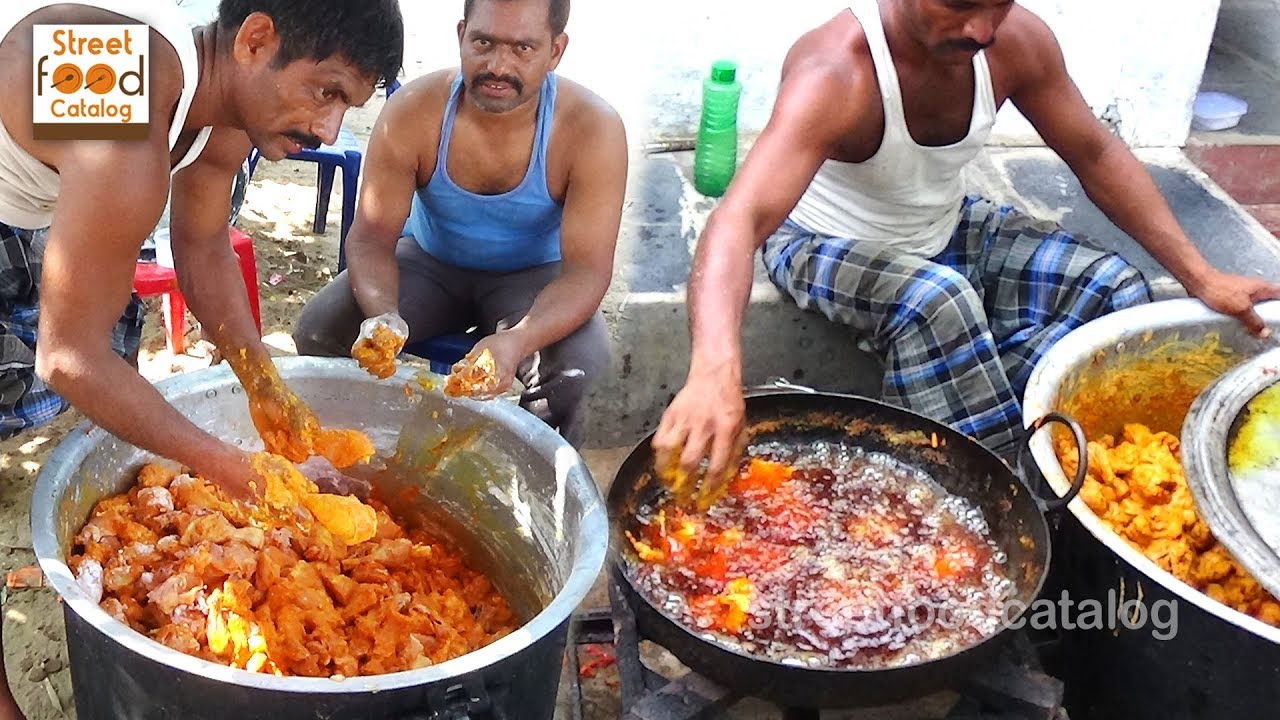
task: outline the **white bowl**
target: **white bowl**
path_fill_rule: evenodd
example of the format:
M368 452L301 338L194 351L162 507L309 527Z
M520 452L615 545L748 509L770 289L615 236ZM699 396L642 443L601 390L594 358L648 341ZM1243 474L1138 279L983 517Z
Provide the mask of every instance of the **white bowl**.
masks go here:
M1194 101L1192 124L1196 129L1213 131L1235 127L1248 109L1248 103L1243 99L1221 92L1208 91L1198 93Z

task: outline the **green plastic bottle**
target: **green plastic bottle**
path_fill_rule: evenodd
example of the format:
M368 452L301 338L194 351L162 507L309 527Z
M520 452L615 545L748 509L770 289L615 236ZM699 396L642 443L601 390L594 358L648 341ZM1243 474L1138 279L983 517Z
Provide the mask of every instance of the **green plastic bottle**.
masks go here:
M718 60L712 64L710 76L704 80L702 110L694 162L694 187L701 193L710 197L723 196L736 170L737 162L737 115L742 86L736 78L737 64L728 60Z

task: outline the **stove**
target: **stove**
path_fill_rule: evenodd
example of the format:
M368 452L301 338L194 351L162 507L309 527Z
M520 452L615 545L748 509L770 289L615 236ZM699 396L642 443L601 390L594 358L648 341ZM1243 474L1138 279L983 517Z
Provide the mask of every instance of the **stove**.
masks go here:
M616 662L622 717L626 720L708 720L731 717L730 712L745 696L727 689L693 671L671 679L649 668L641 659L642 641L648 641L638 632L635 615L612 577L608 582L609 606L575 613L572 639L576 646L568 648L566 668L572 720L597 720L586 717L583 698L583 667L577 649L606 646L612 650L611 662ZM1064 684L1045 672L1041 658L1044 643L1037 645L1025 630L1018 630L996 663L972 676L964 687L890 706L837 711L841 720L881 720L934 717L944 720L1069 720L1063 706ZM820 712L816 709L779 707L784 720L819 720Z

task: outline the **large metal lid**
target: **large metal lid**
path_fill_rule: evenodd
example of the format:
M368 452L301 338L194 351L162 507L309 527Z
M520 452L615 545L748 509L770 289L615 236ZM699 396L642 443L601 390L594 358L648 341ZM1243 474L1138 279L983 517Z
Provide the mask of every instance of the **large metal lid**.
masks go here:
M1183 465L1198 511L1215 536L1247 571L1272 594L1280 598L1280 349L1273 349L1242 363L1220 377L1195 399L1184 421L1181 440Z

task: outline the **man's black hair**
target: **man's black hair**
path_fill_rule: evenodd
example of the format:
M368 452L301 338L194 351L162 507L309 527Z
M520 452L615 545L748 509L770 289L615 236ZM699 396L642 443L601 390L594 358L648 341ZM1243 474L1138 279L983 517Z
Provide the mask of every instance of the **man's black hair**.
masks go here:
M404 41L403 21L397 0L220 0L218 16L219 28L235 32L250 13L261 12L271 17L280 39L280 49L276 59L278 67L299 59L321 61L335 55L342 57L363 73L375 77L378 87L384 86L396 77L403 63Z
M570 8L570 0L548 0L549 5L548 16L548 22L554 36L558 36L564 32L567 24ZM464 21L469 18L476 0L464 0Z

